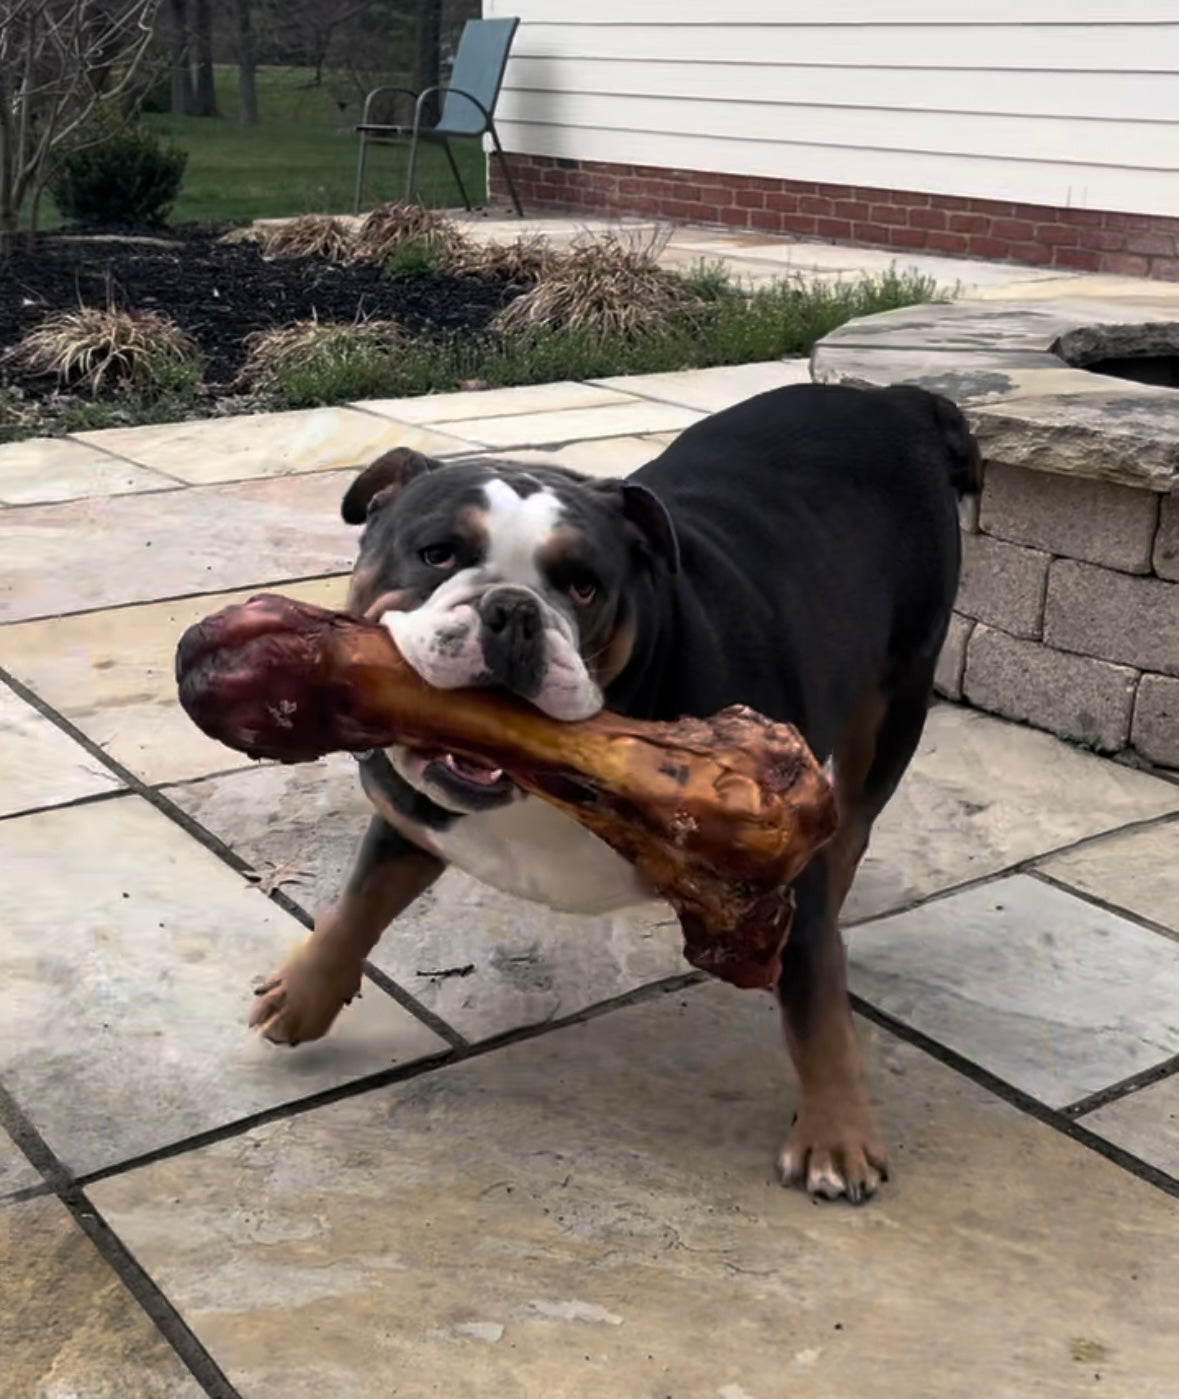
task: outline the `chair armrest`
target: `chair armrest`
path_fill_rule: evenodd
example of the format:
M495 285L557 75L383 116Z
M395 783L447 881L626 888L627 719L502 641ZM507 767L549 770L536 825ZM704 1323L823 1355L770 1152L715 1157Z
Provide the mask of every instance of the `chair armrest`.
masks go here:
M448 94L455 93L467 100L478 110L483 119L485 132L491 128L491 115L479 100L464 90L453 87L447 87L439 85L426 88L417 97L414 114L414 132L420 131L423 106L427 98L437 93Z
M373 89L366 95L363 108L361 125L369 124L372 100L382 94L390 92L403 94L415 99L419 96L414 90L396 85L384 85Z

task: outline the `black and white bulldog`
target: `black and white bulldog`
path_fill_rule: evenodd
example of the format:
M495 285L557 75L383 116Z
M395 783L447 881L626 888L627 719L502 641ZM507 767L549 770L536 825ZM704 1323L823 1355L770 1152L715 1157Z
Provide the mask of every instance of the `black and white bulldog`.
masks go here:
M920 740L959 576L958 500L979 488L979 459L965 420L951 402L922 390L803 385L770 391L702 420L627 480L593 480L561 469L487 460L441 464L400 448L361 472L343 497L343 519L364 527L347 606L355 615L382 621L419 675L438 688L501 686L562 721L586 718L604 707L646 720L708 715L738 702L795 725L833 773L839 812L837 836L795 881L796 910L777 991L800 1098L778 1162L782 1178L823 1196L863 1200L887 1177L886 1152L866 1096L847 995L839 913L876 818L895 790ZM358 989L365 958L393 920L451 864L510 894L565 911L603 913L650 899L631 866L583 828L517 789L499 769L451 754L396 748L362 755L360 777L375 812L344 893L295 957L261 986L251 1019L274 1041L295 1044L321 1036Z

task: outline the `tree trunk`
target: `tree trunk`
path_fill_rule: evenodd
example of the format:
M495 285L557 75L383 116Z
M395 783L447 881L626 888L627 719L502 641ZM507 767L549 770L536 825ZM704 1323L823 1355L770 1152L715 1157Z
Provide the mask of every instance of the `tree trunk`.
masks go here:
M211 0L194 0L194 29L196 68L195 115L203 117L218 117L219 113L217 106L213 60L212 15Z
M415 77L415 88L419 93L430 87L438 86L440 75L440 48L442 0L418 0L418 14ZM437 122L440 110L439 98L436 93L423 107L423 123L431 126Z
M193 114L195 107L195 94L191 72L188 27L188 0L169 0L170 10L169 42L171 87L171 109L173 114L185 116Z
M259 120L256 77L257 61L250 0L234 0L234 17L236 26L239 98L239 121L244 124L257 125Z

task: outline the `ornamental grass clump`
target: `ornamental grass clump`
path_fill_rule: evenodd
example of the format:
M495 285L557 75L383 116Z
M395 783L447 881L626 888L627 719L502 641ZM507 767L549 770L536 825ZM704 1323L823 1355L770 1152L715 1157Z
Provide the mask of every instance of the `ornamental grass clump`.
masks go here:
M353 254L357 259L383 266L396 265L398 261L427 262L443 267L464 248L468 241L458 226L439 212L416 204L398 201L380 205L373 209L362 223L354 239Z
M9 364L35 376L56 376L62 385L97 396L109 391L175 391L195 385L200 375L201 355L193 339L166 317L154 311L88 307L49 315L14 346L7 356Z
M465 243L448 258L446 270L457 276L467 276L486 281L500 281L518 284L534 284L555 273L560 265L561 255L543 234L521 236L509 242Z
M246 357L237 386L287 406L311 406L379 395L395 372L399 355L405 351L407 340L403 328L391 320L372 320L349 323L330 323L306 320L248 336L245 341Z
M659 265L658 258L666 239L650 239L646 243L628 242L613 232L579 238L536 286L511 302L495 317L494 328L503 334L542 333L557 331L584 332L605 339L628 341L641 338L703 305L700 296L680 275Z
M259 228L256 237L264 255L280 259L298 259L316 257L335 262L345 262L353 256L357 237L353 227L342 219L324 215L308 215Z

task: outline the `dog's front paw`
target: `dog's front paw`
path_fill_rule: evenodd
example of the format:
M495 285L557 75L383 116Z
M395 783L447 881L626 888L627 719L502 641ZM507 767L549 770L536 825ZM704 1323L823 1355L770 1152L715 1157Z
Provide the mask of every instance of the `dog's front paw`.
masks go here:
M249 1018L250 1026L270 1042L292 1046L322 1037L328 1031L341 1009L359 994L363 968L361 962L353 966L326 965L303 948L295 952L282 967L265 979L255 990L255 999Z
M779 1175L784 1185L803 1184L810 1195L827 1199L845 1198L854 1205L871 1198L888 1175L887 1153L867 1102L829 1101L808 1102L804 1097L778 1158Z

